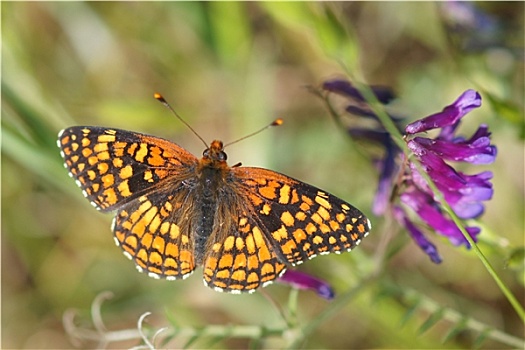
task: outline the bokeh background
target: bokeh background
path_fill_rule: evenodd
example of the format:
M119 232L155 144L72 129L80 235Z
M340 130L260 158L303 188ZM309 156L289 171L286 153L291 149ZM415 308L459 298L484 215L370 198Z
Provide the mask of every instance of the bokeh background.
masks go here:
M480 123L488 123L499 152L496 164L486 168L494 171L495 195L481 220L480 247L523 306L524 180L523 113L524 80L523 59L523 2L472 2L474 13L461 10L456 3L320 3L190 2L76 3L2 2L2 348L92 348L98 341L71 339L61 321L66 310L77 309L76 326L93 329L90 310L95 297L105 290L115 295L102 305L102 317L109 331L134 330L141 314L153 312L146 322L151 330L177 325L192 330L219 325L219 337L200 337L190 344L184 335L167 340L165 347L218 348L282 348L287 346L309 348L509 348L523 345L523 324L473 252L452 246L437 236L432 237L445 261L435 266L388 217L373 217L370 210L378 176L366 153L334 123L322 102L307 89L328 79L349 74L360 81L391 86L399 96L392 107L410 121L441 110L469 87L482 92L484 106L465 119L463 134L470 135ZM341 297L329 302L306 290L290 300L290 287L277 284L265 288L264 293L237 296L217 293L202 286L200 269L186 281L158 281L138 273L115 245L109 228L112 216L99 213L90 206L63 167L55 142L58 130L71 125L99 125L143 132L172 140L197 155L201 155L203 144L152 96L158 90L205 140L233 141L282 116L285 124L227 148L230 163L266 167L308 182L345 199L371 216L374 229L359 249L347 255L318 257L299 269L327 280ZM227 325L288 330L254 340L228 336ZM137 339L106 344L110 349L140 345ZM287 326L278 309L296 322ZM300 327L308 327L307 337L300 336Z

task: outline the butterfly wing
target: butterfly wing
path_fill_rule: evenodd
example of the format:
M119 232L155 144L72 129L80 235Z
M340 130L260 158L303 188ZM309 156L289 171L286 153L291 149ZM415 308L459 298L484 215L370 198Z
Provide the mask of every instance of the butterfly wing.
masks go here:
M123 130L94 127L86 127L78 126L68 128L61 131L57 142L70 176L74 178L86 197L94 207L103 212L115 210L120 206L133 200L148 192L151 188L166 185L165 178L183 178L191 175L198 162L197 158L177 145L169 141L151 136Z
M216 290L235 293L246 292L252 292L256 289L271 282L284 273L287 264L273 247L265 235L256 214L249 208L253 205L239 194L237 187L231 187L229 191L223 191L223 197L231 197L236 199L231 201L221 201L217 209L216 218L221 218L221 222L214 224L215 229L210 236L203 264L204 282L207 286Z
M217 233L211 240L214 244L204 264L204 279L206 284L218 290L234 291L251 291L272 281L282 275L288 265L299 264L320 254L337 253L352 250L370 230L370 222L360 211L344 201L315 187L278 173L260 168L239 167L231 169L235 183L236 194L242 203L236 211L240 214L234 223L229 231Z
M135 262L138 269L154 277L164 277L170 279L187 277L195 268L192 243L189 237L189 224L183 211L191 208L191 196L185 182L195 176L195 169L198 163L197 158L177 145L164 139L122 130L96 127L70 127L60 132L58 144L67 169L92 205L103 212L117 210L113 225L115 240L127 256Z
M159 278L165 278L170 280L188 277L195 270L195 262L193 242L189 236L191 230L188 210L192 208L188 189L182 185L172 188L169 195L161 191L151 192L119 208L112 225L116 243L123 249L125 255L134 261L138 270L147 273L150 277Z

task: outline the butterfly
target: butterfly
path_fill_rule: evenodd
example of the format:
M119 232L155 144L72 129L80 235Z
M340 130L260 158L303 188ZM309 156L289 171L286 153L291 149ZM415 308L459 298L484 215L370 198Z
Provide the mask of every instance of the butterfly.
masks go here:
M324 254L351 251L370 231L370 222L360 211L348 203L313 186L274 171L256 167L228 166L223 143L214 139L199 159L172 141L131 131L92 126L73 126L60 131L57 143L69 174L95 208L103 212L116 212L112 225L115 242L135 264L138 270L152 277L170 280L184 279L191 275L198 266L202 266L204 283L215 290L234 293L251 292L272 282L281 276L287 268Z

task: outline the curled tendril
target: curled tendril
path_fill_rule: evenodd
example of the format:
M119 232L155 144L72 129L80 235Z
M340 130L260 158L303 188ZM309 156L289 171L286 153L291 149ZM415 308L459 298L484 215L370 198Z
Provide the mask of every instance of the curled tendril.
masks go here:
M144 345L142 345L130 348L130 350L141 350L145 349L154 350L156 349L155 344L156 340L160 333L161 333L168 329L168 327L165 327L161 328L154 333L151 339L151 342L148 338L147 335L143 330L143 325L145 318L152 314L150 313L152 312L144 312L146 313L142 314L138 320L137 324L137 328L144 343Z
M63 316L63 322L64 328L74 346L81 347L86 342L97 342L96 348L106 348L109 343L129 340L137 340L144 339L142 330L133 329L129 329L117 331L108 331L102 319L101 310L103 302L112 298L114 294L106 291L101 293L96 296L91 306L91 317L94 329L79 327L75 324L75 316L77 315L77 311L73 309L66 310Z

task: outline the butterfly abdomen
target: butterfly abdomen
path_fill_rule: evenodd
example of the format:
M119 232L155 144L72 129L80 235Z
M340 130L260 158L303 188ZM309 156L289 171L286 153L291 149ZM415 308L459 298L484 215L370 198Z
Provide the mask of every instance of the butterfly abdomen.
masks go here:
M203 167L200 172L198 184L195 190L199 192L198 199L195 204L197 209L195 217L194 228L195 260L198 265L202 263L207 247L208 240L213 230L218 206L220 198L218 198L221 192L217 190L224 186L223 181L223 170L211 167Z

